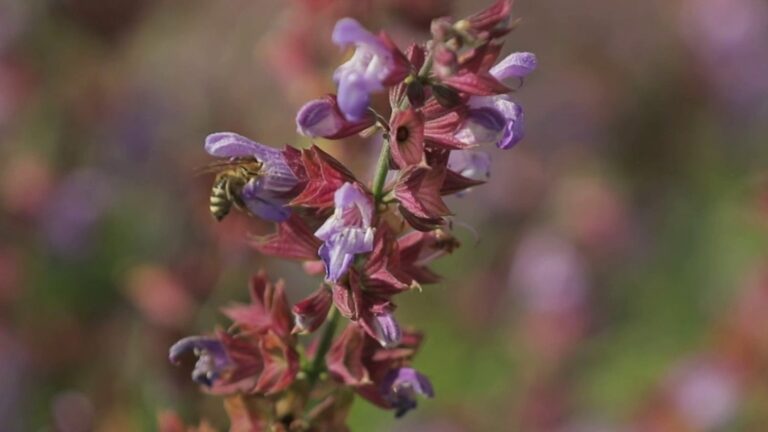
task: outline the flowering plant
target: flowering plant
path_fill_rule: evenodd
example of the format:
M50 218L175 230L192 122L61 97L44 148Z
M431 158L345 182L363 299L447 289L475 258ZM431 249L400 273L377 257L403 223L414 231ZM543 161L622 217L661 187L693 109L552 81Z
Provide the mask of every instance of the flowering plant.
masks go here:
M274 149L231 132L211 134L204 144L208 153L224 159L211 196L211 211L220 219L233 207L277 224L276 233L252 241L260 253L303 262L306 272L323 276L323 282L311 295L292 305L287 301L283 281L273 282L262 272L250 281L251 303L223 309L233 326L208 335L186 337L170 347L170 360L177 363L188 350L199 357L191 376L207 392L224 396L227 412L235 431L346 431L345 418L355 394L400 416L417 406L417 397L434 397L431 381L410 365L423 337L419 332L402 329L396 320L394 299L398 294L439 280L427 265L460 246L448 224L451 213L442 198L482 184L489 175L491 157L475 148L492 144L507 150L523 139L523 111L510 97L512 83L520 81L537 67L533 53L514 53L499 61L503 37L512 30L510 0L501 0L486 9L456 23L448 18L435 19L431 25L432 40L401 51L385 33L374 35L351 17L338 20L331 39L342 48L353 47L355 52L333 75L338 92L306 103L297 113L297 130L301 135L336 140L356 135L383 134L380 156L370 184L365 182L319 147ZM372 108L373 95L388 91L390 112L384 114ZM349 324L336 336L341 317Z

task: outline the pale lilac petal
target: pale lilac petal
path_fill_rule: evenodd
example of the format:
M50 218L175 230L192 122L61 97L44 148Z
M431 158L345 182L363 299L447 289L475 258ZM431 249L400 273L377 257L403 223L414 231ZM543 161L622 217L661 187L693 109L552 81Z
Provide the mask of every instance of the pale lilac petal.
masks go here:
M332 243L326 242L318 249L318 254L325 266L326 280L334 282L338 281L348 270L352 262L354 255L346 253L339 247L335 247Z
M338 101L339 107L342 112L349 121L360 121L365 115L370 102L370 92L373 90L361 74L353 72L344 75L339 81L338 96Z
M360 213L364 227L370 227L373 214L373 204L370 198L357 186L351 183L344 183L336 192L334 196L335 207L344 209L353 207L354 205Z
M314 236L324 241L328 241L336 234L341 231L344 227L341 221L341 218L335 214L330 217L315 231Z
M291 210L282 203L265 200L257 197L249 198L243 197L243 202L249 211L256 216L262 219L273 222L283 222L289 218L291 214Z
M269 174L250 180L243 188L240 193L240 198L251 213L260 218L268 221L277 222L281 222L287 220L291 213L290 208L286 207L287 201L285 197L284 190L280 187L275 187Z
M508 121L515 118L519 115L520 109L519 105L513 102L511 98L507 95L498 95L500 96L491 97L490 104L489 106L491 106L495 109Z
M490 173L491 159L489 154L485 152L468 150L455 150L450 153L448 164L448 168L453 171L458 173L465 177L480 180L490 178Z
M498 80L502 80L510 78L524 78L536 69L537 65L537 59L535 54L527 52L517 52L511 54L490 69L490 73Z
M335 234L320 247L318 253L325 266L326 272L326 279L332 282L337 282L349 269L355 254L369 252L373 250L373 246L374 232L373 228L364 229L350 228L345 228Z
M205 141L205 150L211 155L219 157L249 157L254 155L258 150L259 145L253 141L238 134L229 132L221 132L208 135Z
M370 102L370 94L384 89L383 82L387 80L395 68L395 62L392 52L379 38L365 29L356 20L349 18L343 18L337 22L332 38L337 45L344 47L354 43L356 49L352 57L346 62L337 68L333 76L338 86L338 100L339 108L348 121L358 121L362 119Z
M349 209L356 209L359 213L363 228L370 228L373 212L373 205L371 199L357 186L351 183L345 183L335 192L334 197L335 211L314 234L322 240L328 240L337 233L348 226L344 219L345 212Z
M503 114L493 107L480 107L471 109L466 120L460 129L456 132L455 137L462 142L466 144L472 145L493 144L499 140L504 130L506 124L506 120Z
M356 20L352 18L347 17L339 20L336 24L332 33L332 42L342 48L352 44L357 45L363 45L378 50L386 51L386 48L380 40L373 34L366 29Z
M399 345L401 341L402 333L399 325L390 311L386 313L372 315L366 324L370 326L374 334L374 338L385 348L391 348Z
M269 163L275 160L282 160L283 156L280 150L255 142L238 134L230 132L219 132L207 136L205 142L205 150L210 154L217 157L223 157L227 158L234 157L254 157L263 162Z
M296 118L297 128L297 132L308 137L320 137L331 136L337 133L344 125L344 119L338 114L332 101L326 98L313 100L305 104L299 111Z
M282 157L280 160L275 160L271 163L264 163L261 172L259 176L250 180L243 189L243 194L251 196L257 196L270 199L283 197L296 186L298 180Z
M352 183L345 183L334 194L335 211L314 234L325 243L319 248L319 254L325 265L327 279L335 282L347 272L355 254L372 252L375 229L371 227L373 212L372 200L359 186Z
M512 147L524 138L524 119L523 110L521 106L513 102L511 98L507 95L500 95L489 97L472 97L468 105L474 110L480 108L491 108L495 110L504 117L505 125L504 130L500 138L495 143L498 148L503 149L508 149Z
M501 149L510 149L523 139L525 135L524 128L524 114L521 106L514 104L514 113L507 118L507 124L505 128L503 136L500 141L496 143L496 146Z

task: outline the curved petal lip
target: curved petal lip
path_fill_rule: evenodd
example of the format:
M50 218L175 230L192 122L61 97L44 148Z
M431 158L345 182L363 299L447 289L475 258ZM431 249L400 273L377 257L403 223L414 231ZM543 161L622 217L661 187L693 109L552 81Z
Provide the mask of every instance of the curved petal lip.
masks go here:
M302 106L298 113L296 118L297 130L300 134L310 137L317 137L333 135L339 131L343 126L343 122L334 111L334 103L326 99L318 99L309 102Z
M208 135L205 141L205 150L213 156L220 157L242 157L253 156L258 150L258 144L253 141L238 134L230 132L221 132Z
M188 336L174 343L169 350L169 359L172 363L176 363L181 355L188 351L193 349L204 350L215 352L223 351L223 346L216 338L203 336Z
M373 34L366 29L356 20L352 18L346 17L338 20L333 30L331 39L334 44L343 48L351 44L359 45L363 45L376 51L385 52L386 48L382 42Z
M511 54L493 67L491 68L490 73L499 80L510 78L524 78L535 70L537 66L537 58L535 54L528 52L519 52Z
M260 160L268 163L277 160L282 160L282 154L278 149L255 142L241 135L231 132L220 132L207 135L204 146L205 150L212 156L227 158L236 157L255 157Z

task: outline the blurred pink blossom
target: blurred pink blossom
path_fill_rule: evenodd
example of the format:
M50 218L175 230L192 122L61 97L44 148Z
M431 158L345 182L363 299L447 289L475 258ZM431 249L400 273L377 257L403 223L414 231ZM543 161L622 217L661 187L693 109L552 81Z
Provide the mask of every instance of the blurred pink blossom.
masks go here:
M631 244L632 228L629 210L625 199L610 180L595 174L587 176L570 176L565 178L558 185L554 196L555 216L560 226L581 246L592 255L599 257L615 257L617 253L624 252Z
M538 354L553 361L558 361L564 358L582 338L586 329L588 315L587 305L589 286L586 265L577 249L562 237L548 230L533 230L524 235L516 252L509 278L509 284L516 292L522 308L522 330L531 349Z
M736 372L725 363L713 358L702 357L690 361L684 364L672 374L667 386L671 401L683 420L694 430L712 430L723 427L733 416L740 405L742 388Z
M179 280L165 268L156 265L144 264L132 268L126 277L125 286L125 293L146 319L156 325L169 328L181 328L193 316L195 309L195 303Z
M12 302L21 292L22 263L16 250L9 247L0 248L0 307L7 303Z
M48 163L36 154L17 154L4 163L0 179L0 203L6 212L23 217L34 217L39 214L46 202L53 187L52 182L52 176Z
M93 422L95 414L95 409L91 400L85 394L75 391L66 391L55 396L52 403L52 414L56 432L87 432L93 430Z
M581 256L574 246L553 232L542 230L528 232L520 242L510 274L510 283L519 292L522 305L527 311L536 312L566 311L584 306L588 292L588 284L585 265Z

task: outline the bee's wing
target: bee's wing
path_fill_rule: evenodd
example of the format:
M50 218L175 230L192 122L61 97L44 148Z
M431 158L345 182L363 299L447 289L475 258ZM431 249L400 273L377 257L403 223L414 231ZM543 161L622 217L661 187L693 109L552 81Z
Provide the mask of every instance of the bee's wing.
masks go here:
M225 170L236 167L243 163L235 160L227 160L225 161L221 161L213 162L201 167L195 169L194 174L196 176L212 173L216 173Z

